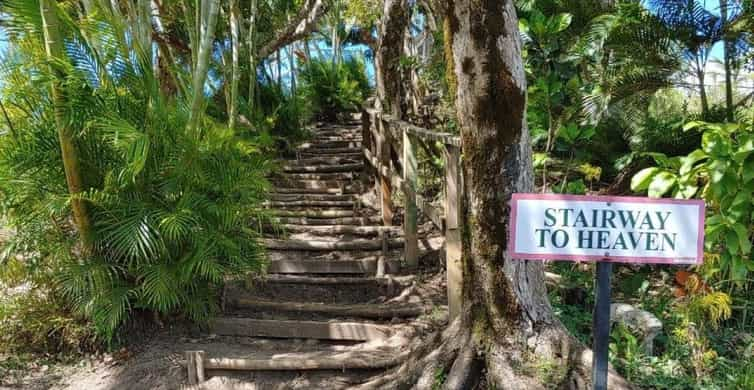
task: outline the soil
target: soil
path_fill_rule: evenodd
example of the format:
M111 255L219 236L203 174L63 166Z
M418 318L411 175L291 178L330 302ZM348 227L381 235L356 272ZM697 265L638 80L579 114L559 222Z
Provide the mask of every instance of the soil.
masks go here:
M126 347L116 352L85 357L73 363L48 363L41 360L13 370L6 370L8 357L0 356L0 390L20 389L39 390L137 390L146 389L165 390L172 389L211 390L324 389L347 389L383 374L382 370L373 371L365 370L300 372L292 371L268 372L232 372L212 371L209 378L199 386L188 386L186 370L183 365L185 351L204 350L209 355L246 358L270 356L281 351L298 352L337 350L355 344L347 342L335 342L299 339L273 339L217 336L196 331L182 324L172 324L160 329L153 327L140 330ZM426 268L430 264L425 264L417 275L417 280L411 292L421 296L423 301L444 304L444 273ZM300 285L302 295L311 287L315 290L321 287ZM353 292L358 296L364 292L358 290Z

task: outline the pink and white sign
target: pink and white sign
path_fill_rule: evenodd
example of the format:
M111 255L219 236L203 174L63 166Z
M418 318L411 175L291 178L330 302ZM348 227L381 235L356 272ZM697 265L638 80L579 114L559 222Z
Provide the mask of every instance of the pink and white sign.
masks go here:
M640 263L696 264L702 263L703 251L705 206L702 200L657 199L637 197L587 196L548 194L513 194L511 202L511 225L509 241L509 249L513 258L539 260L602 261Z

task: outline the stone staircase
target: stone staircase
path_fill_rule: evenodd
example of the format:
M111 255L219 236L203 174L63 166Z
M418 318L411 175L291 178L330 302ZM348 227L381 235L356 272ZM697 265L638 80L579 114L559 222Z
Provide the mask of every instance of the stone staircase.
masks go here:
M255 383L256 388L350 388L402 362L408 355L407 343L417 330L418 319L436 310L444 304L441 288L433 292L419 286L419 278L402 267L403 240L401 227L384 226L377 210L368 206L362 175L361 127L356 123L341 125L320 125L314 129L311 141L297 147L297 159L283 160L280 172L272 177L273 193L266 206L279 222L278 226L268 228L264 240L270 261L267 276L230 284L226 290L224 313L211 324L210 333L224 342L250 346L217 352L218 348L187 352L189 383L201 383L213 376L231 373L244 383ZM336 371L340 381L321 380ZM275 373L285 373L284 380L269 379ZM424 251L438 248L424 241ZM263 339L265 347L255 348Z

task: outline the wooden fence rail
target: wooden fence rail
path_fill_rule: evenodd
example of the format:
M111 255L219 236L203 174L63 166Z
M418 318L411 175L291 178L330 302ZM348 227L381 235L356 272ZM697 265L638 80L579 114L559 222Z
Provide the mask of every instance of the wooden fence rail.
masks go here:
M417 218L419 210L444 232L446 262L448 303L451 320L460 312L463 282L460 223L462 180L460 169L461 139L456 135L428 130L397 119L372 108L365 108L362 115L363 154L369 174L374 176L380 201L381 216L385 225L391 225L393 218L392 189L400 189L404 196L404 212L405 260L407 268L418 266L418 249ZM419 140L443 143L444 147L443 156L445 164L445 194L442 209L438 208L417 195L417 167L416 151Z

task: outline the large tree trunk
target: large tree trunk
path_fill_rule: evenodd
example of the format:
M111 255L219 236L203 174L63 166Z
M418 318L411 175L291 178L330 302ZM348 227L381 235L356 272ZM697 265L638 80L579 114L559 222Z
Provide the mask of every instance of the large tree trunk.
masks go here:
M464 207L462 224L463 250L463 301L461 313L442 334L414 343L416 351L409 360L386 379L371 381L364 388L432 388L437 371L447 372L444 389L472 389L484 372L486 387L500 389L544 389L545 385L568 389L590 389L591 352L570 335L553 313L546 294L543 262L512 259L508 253L509 203L512 193L533 191L533 175L531 142L525 118L526 87L518 25L513 0L455 0L448 10L446 22L452 43L453 73L457 81L455 105L462 138ZM533 369L544 364L560 368L546 378L537 377ZM627 388L625 383L613 373L609 377L610 389Z
M89 251L93 242L92 226L90 218L85 202L74 197L84 191L78 151L74 139L74 130L70 126L66 116L66 106L64 89L62 85L64 77L56 66L50 65L56 76L52 83L51 95L54 107L54 114L60 143L62 158L69 194L72 195L71 206L74 219L84 251ZM40 10L42 18L46 54L49 60L62 59L66 56L63 38L60 32L59 21L54 0L40 0Z
M388 113L401 120L401 101L400 59L404 33L408 23L408 5L406 0L386 0L380 24L380 37L375 58L376 78L376 85L379 107L384 112Z

